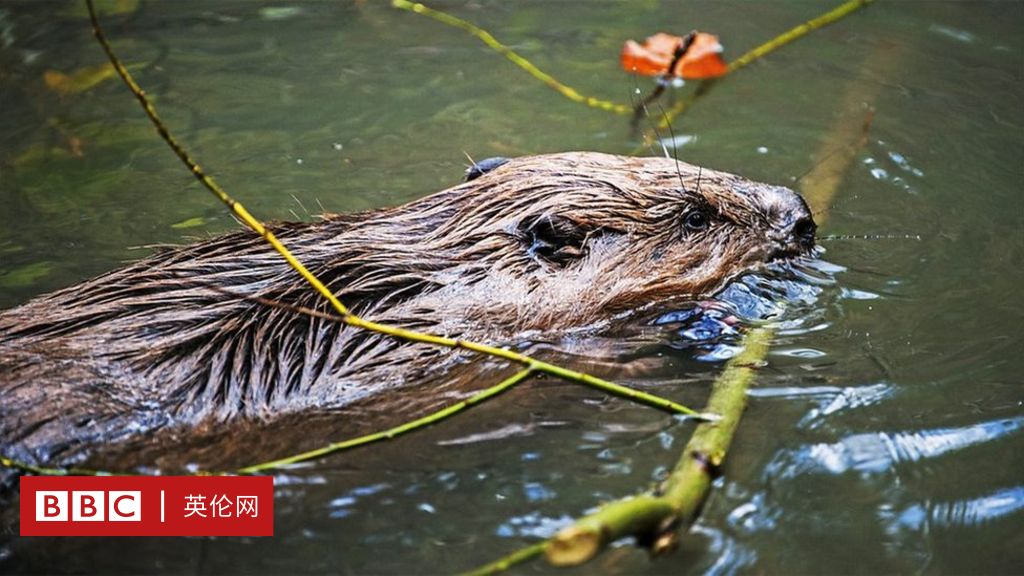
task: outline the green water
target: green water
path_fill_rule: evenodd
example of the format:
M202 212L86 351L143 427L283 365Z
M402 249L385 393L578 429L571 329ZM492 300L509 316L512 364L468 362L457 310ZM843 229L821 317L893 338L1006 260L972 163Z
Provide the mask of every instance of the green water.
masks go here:
M827 261L845 268L815 298L797 327L779 332L726 465L701 518L674 555L653 562L630 546L613 549L577 573L1006 573L1024 570L1024 391L1021 380L1024 249L1024 3L879 2L756 63L717 87L674 125L682 159L783 185L812 168L837 120L875 108L869 135L835 195L822 235L866 235L871 238L822 240ZM105 16L108 34L175 132L225 187L262 219L293 219L400 203L457 183L467 159L578 149L626 153L637 146L625 118L586 108L556 94L462 32L377 2L142 2L136 10ZM693 428L660 413L550 380L520 389L445 425L376 448L340 455L277 478L276 536L271 539L26 539L0 535L1 572L244 573L448 573L471 568L546 535L599 503L644 489L671 466ZM148 254L144 246L202 238L237 226L161 143L124 87L112 79L81 93L61 96L43 82L47 70L70 73L105 61L75 3L1 1L0 6L0 308L78 281ZM617 53L624 39L695 28L717 33L730 58L833 5L808 2L473 2L432 4L485 27L547 72L584 93L627 103L634 88L650 86L618 70ZM625 382L698 406L722 363L700 359L668 330L636 354L656 359L661 368ZM553 572L537 562L519 572Z

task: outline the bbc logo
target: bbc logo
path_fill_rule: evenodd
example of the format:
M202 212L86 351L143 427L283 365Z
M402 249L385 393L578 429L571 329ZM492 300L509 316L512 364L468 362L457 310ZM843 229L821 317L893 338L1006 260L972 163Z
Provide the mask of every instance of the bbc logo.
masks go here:
M36 491L35 521L44 522L103 522L108 521L141 522L141 491Z
M273 478L268 476L91 476L21 476L20 481L20 536L273 536Z

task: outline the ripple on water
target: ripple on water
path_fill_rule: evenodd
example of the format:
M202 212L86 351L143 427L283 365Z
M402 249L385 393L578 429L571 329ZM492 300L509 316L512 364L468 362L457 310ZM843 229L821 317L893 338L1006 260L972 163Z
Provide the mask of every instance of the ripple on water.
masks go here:
M1001 489L970 499L945 502L936 502L930 505L926 516L932 527L952 528L959 527L971 527L982 526L1003 519L1024 511L1024 486L1015 486Z
M934 458L1011 436L1024 429L1024 417L1014 417L978 423L962 427L940 428L920 431L888 433L884 432L853 434L833 443L817 443L780 451L766 468L765 475L775 479L790 479L809 474L825 474L838 475L853 472L865 475L894 474L900 465Z
M344 518L352 514L355 506L360 499L379 494L390 488L392 485L385 483L379 483L371 485L356 487L339 496L333 498L328 502L327 507L328 516L333 519Z
M557 492L547 487L543 484L539 482L526 482L523 486L523 493L528 502L535 502L554 499L557 495Z
M870 385L840 388L829 396L824 397L818 407L809 411L797 424L798 428L815 429L827 422L831 416L839 413L879 404L895 394L896 388L890 384L885 382Z
M901 559L915 559L918 566L925 566L933 555L933 542L942 536L956 538L958 534L963 535L964 531L995 524L1002 520L1019 516L1024 509L1024 485L999 489L973 498L934 502L928 501L907 503L900 505L884 504L878 507L876 515L886 538L884 547L889 556Z
M740 573L755 566L757 559L756 551L725 531L698 523L690 531L708 539L707 557L713 560L702 571L705 575L726 576Z
M876 180L887 183L899 189L912 194L919 193L912 181L924 178L925 174L921 169L913 165L904 154L892 149L890 144L883 140L879 140L874 143L874 147L881 148L881 154L864 158L863 163L871 176Z
M574 520L570 515L564 515L557 517L545 516L537 512L532 512L525 514L511 517L500 525L495 532L497 536L510 538L519 537L526 537L542 539L550 538L563 528L571 524Z
M827 355L826 352L810 348L790 347L791 348L782 347L771 350L772 355L785 356L801 359L816 359L821 358Z
M535 432L536 425L532 424L522 424L514 423L489 432L471 434L451 439L438 441L437 444L441 446L454 446L503 440L508 438L530 436Z
M791 336L825 329L831 324L824 317L825 310L819 302L824 290L836 284L835 275L846 269L815 257L807 257L768 264L762 271L746 274L728 284L710 300L691 303L653 318L652 324L672 329L674 336L666 344L674 349L690 351L695 359L702 361L720 362L733 357L743 350L740 344L744 327L767 323L775 327L780 335ZM825 250L817 248L814 256L822 254Z
M743 541L779 539L777 527L784 522L788 537L802 533L828 539L828 534L877 532L890 566L899 566L898 571L918 572L929 565L943 540L977 534L977 528L1020 523L1024 512L1024 485L1009 483L986 488L983 473L965 498L935 499L933 490L921 495L920 478L901 474L908 467L919 471L921 463L969 450L977 450L997 442L1017 442L1024 427L1024 416L994 419L970 425L913 431L852 434L832 443L815 443L777 452L763 471L764 489L751 493L731 483L724 494L731 507L724 519L730 533ZM776 389L762 392L764 397L837 397L837 391L823 388L804 390ZM955 468L962 456L946 462ZM842 504L835 502L836 493L843 493ZM762 541L756 549L772 549Z
M850 387L818 386L778 386L753 388L747 393L754 398L781 400L807 400L816 405L796 424L797 429L815 430L833 421L835 415L860 408L873 406L879 404L895 394L896 388L890 384L884 382L875 384Z

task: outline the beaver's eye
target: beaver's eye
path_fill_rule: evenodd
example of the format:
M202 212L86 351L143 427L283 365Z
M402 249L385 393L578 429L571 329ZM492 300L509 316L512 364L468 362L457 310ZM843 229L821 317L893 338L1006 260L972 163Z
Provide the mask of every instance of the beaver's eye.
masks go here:
M702 210L694 210L687 214L684 219L684 225L687 230L693 232L700 232L706 230L709 226L710 222L708 216Z

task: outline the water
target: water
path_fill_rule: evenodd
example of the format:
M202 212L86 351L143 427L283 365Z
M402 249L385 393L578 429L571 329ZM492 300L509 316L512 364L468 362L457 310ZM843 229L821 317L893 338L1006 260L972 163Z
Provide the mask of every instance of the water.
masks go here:
M675 141L684 160L783 184L811 169L836 118L863 113L863 103L847 94L868 94L876 111L870 133L838 190L821 234L897 236L892 238L823 241L828 270L806 271L798 283L767 290L751 277L693 315L657 316L627 336L587 342L648 366L621 381L698 406L746 323L764 315L773 301L791 300L724 471L699 522L674 555L655 562L626 546L609 551L580 573L738 573L1017 572L1024 566L1024 401L1020 373L1024 244L1024 147L1024 3L878 3L759 62L719 86L676 124ZM577 105L553 93L462 32L380 3L149 2L105 19L110 37L174 129L222 184L262 218L309 219L322 209L340 212L400 203L458 182L468 154L480 158L580 149L625 153L635 147L625 119ZM692 429L657 412L545 379L436 428L391 443L338 456L278 476L274 539L0 539L2 571L449 573L467 569L549 534L600 502L633 493L665 475ZM44 84L47 69L69 73L105 61L74 3L7 2L0 3L0 301L4 308L147 254L140 246L199 238L236 226L160 143L123 86L110 79L83 93L61 95ZM585 93L627 102L636 81L617 69L617 51L626 38L697 28L719 34L730 58L824 9L819 3L447 3L435 5L487 28L540 67Z

